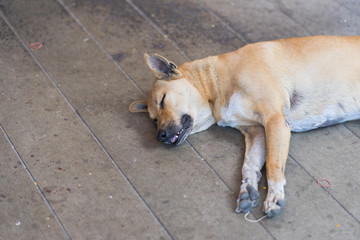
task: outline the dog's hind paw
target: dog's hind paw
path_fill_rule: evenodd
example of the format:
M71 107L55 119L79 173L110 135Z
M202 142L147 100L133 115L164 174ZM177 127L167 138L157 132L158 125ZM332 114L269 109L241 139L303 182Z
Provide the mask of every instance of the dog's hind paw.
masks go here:
M250 210L258 205L259 194L257 190L252 186L248 184L246 187L246 190L248 191L241 192L237 201L237 207L235 211L236 213L240 213L242 212L246 213L250 211Z

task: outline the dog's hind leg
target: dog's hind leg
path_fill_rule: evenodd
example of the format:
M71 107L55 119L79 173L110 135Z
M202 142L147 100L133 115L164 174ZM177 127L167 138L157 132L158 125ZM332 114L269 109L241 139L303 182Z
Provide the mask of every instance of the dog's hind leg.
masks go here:
M265 132L263 126L247 126L237 128L242 132L245 137L245 148L246 146L244 162L242 169L242 183L240 189L239 197L237 201L236 213L245 212L249 212L252 208L258 205L259 192L258 194L258 182L261 178L261 170L265 162Z

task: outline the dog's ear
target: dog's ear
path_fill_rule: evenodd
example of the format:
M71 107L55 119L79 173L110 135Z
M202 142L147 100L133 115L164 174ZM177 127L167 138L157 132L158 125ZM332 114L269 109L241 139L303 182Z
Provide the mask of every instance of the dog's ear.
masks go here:
M145 101L136 101L132 103L131 103L129 107L129 111L132 112L148 112L147 102Z
M162 79L177 78L181 77L181 72L178 70L176 65L160 55L154 54L149 55L145 53L144 57L145 57L146 62L149 67L153 72L158 79Z

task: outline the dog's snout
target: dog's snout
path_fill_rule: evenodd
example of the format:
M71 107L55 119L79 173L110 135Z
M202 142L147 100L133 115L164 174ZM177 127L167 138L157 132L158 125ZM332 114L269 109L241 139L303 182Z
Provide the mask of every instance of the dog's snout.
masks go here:
M167 134L166 130L162 129L160 130L159 130L157 138L160 142L164 142L167 138Z

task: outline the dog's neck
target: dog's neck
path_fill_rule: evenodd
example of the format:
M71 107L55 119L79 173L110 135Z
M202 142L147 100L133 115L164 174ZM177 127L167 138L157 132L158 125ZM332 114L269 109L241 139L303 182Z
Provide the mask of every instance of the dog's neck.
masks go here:
M220 119L220 112L221 105L224 101L228 101L227 97L222 93L221 89L222 84L221 78L224 77L219 75L219 71L217 70L218 62L217 57L208 57L203 59L190 62L182 64L179 68L183 74L189 81L198 91L202 98L207 100L208 104L217 123Z
M195 86L203 98L208 100L210 104L214 104L215 100L219 95L219 78L217 74L216 67L216 61L215 57L207 57L207 58L190 62L184 64L179 67L188 80Z

